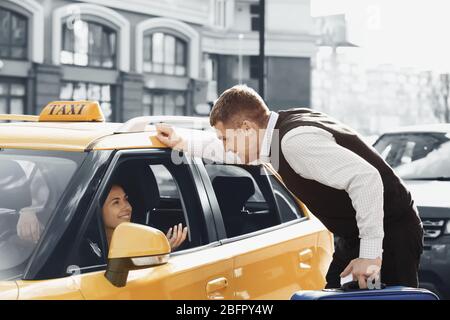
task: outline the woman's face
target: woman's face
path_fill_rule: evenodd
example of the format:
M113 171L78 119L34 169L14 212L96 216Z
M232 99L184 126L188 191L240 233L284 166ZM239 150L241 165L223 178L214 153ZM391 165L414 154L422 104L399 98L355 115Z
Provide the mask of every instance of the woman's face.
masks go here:
M118 185L113 185L102 208L103 214L103 218L106 228L114 229L121 223L130 221L132 212L132 207L128 201L128 197L122 188Z

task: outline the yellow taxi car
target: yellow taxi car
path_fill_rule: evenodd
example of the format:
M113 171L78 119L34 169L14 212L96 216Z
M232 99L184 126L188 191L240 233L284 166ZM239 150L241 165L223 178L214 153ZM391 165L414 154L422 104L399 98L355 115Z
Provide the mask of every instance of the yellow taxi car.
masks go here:
M325 276L333 251L333 237L305 206L288 191L271 167L221 164L172 151L157 140L155 131L145 129L146 118L132 120L128 123L106 123L98 103L89 101L50 102L39 116L17 115L0 115L0 169L0 299L288 299L296 290L324 288ZM120 177L133 209L132 221L121 223L116 229L108 246L101 210L106 191ZM168 228L179 223L188 227L188 236L185 242L173 253L165 234ZM27 225L34 237L27 240L18 229L21 219L30 211L35 215L37 226Z

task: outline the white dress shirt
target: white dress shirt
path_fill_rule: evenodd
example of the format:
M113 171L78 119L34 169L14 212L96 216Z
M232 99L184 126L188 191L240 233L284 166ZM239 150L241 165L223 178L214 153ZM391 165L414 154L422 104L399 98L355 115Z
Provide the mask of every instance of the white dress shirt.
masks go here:
M383 183L378 170L365 160L351 151L337 144L332 134L322 129L311 126L303 126L292 129L283 136L281 143L281 150L286 160L295 172L304 178L313 180L336 189L345 190L348 194L355 210L360 240L359 258L375 259L382 256L382 247L384 234L383 223L384 212ZM241 163L238 157L232 154L224 152L223 143L213 135L202 142L188 141L189 152L195 155L218 162L235 163ZM270 147L274 130L278 117L278 113L272 112L261 144L260 161L269 162Z

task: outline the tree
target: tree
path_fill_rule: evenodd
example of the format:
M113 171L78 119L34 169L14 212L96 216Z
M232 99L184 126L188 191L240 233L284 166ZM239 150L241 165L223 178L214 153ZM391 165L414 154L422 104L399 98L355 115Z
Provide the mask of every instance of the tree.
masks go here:
M431 106L434 114L439 121L444 122L450 123L450 107L449 103L450 87L450 74L441 74L437 77L433 77L433 76L430 72L428 75L428 85L431 89L430 98Z

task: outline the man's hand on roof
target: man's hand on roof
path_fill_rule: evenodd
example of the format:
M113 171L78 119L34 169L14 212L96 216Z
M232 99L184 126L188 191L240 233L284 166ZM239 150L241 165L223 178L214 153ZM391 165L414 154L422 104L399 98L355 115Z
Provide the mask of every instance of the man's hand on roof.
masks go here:
M183 138L178 135L175 131L172 126L168 125L169 124L159 123L161 124L156 124L157 135L156 137L164 144L171 148L179 150L185 150L186 148L186 143Z

